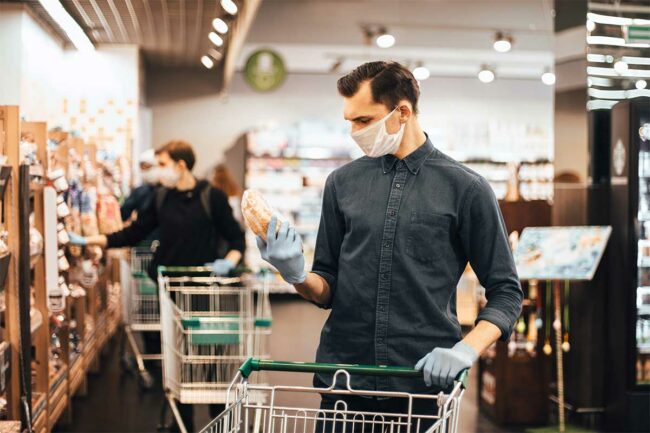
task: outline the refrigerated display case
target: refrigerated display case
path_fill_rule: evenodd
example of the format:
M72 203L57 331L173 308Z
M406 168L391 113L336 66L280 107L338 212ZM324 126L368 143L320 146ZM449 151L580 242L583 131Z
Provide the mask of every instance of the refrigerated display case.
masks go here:
M650 431L650 323L650 97L640 97L617 103L613 108L611 115L611 161L610 216L613 229L611 247L609 255L609 287L605 309L607 342L604 356L606 360L606 428L610 430Z

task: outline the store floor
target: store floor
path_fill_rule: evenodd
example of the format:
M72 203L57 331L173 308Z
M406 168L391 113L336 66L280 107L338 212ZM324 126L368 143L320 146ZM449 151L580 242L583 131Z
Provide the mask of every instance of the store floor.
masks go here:
M145 393L139 392L137 380L133 375L122 373L119 363L119 335L108 344L108 349L102 361L100 373L89 376L87 395L73 399L71 422L58 425L54 432L122 432L126 433L155 432L159 422L161 409L164 403L164 398L159 380L154 389ZM272 305L274 317L271 355L273 359L294 360L311 360L318 340L318 333L328 313L295 298L275 299ZM462 405L459 433L512 433L521 431L504 429L497 426L477 411L476 376L475 372L471 375L470 384ZM310 375L288 375L284 373L270 375L270 381L279 383L309 385ZM199 407L195 412L195 420L197 427L209 422L207 408ZM317 403L317 399L305 400L303 395L299 396L301 404L311 405ZM287 397L281 404L292 404L292 399Z

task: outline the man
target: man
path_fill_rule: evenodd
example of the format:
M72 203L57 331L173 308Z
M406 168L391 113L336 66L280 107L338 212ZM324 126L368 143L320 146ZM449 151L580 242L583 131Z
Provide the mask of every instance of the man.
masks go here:
M352 387L366 390L433 393L450 388L457 374L472 365L480 353L498 339L507 340L521 309L522 294L499 207L489 184L484 178L437 150L419 125L417 117L419 86L409 70L395 62L370 62L359 67L338 81L338 89L344 100L344 118L350 122L353 138L366 155L334 171L327 179L312 271L305 274L300 237L284 222L276 235L276 218L272 219L266 243L258 238L261 253L304 298L332 310L323 328L316 358L317 362L386 365L413 365L424 374L422 378L352 377ZM469 260L486 292L488 304L478 315L475 328L463 338L456 314L456 285ZM345 400L350 410L377 410L399 412L405 409L402 401L340 397L333 399L323 394L322 408L331 409L336 400ZM318 373L314 379L317 386L330 386L332 378Z
M97 245L109 248L116 248L136 245L155 229L159 229L160 243L154 254L149 275L156 281L156 270L159 265L172 266L202 266L210 262L215 273L221 275L228 275L242 259L245 246L245 237L238 223L235 219L227 197L222 191L209 185L205 180L198 180L191 174L196 160L191 144L181 141L171 141L156 151L159 168L158 179L163 189L157 189L148 205L131 225L120 231L107 236L103 235L84 237L70 233L71 242L80 245ZM192 406L180 404L178 408L188 431L194 431L192 415ZM146 340L148 353L160 353L160 342ZM218 248L220 241L228 244L227 252L223 258L219 257ZM211 405L210 412L214 417L222 410L223 406Z
M165 191L156 191L147 208L142 211L135 222L125 229L107 236L103 235L92 236L84 238L71 233L71 242L83 245L97 245L109 248L116 248L136 245L157 227L160 231L160 245L154 255L152 270L155 271L159 265L174 266L202 266L206 263L212 263L215 272L221 275L228 274L242 258L245 245L244 235L232 212L225 194L217 188L210 187L206 180L197 180L192 174L195 161L195 154L190 144L182 141L171 141L157 151L158 168L158 180ZM218 244L219 240L225 240L230 247L224 258L217 258ZM209 189L208 206L202 199L201 194L207 188Z
M154 196L154 192L158 182L158 170L156 157L154 149L149 149L141 153L139 160L140 171L142 179L142 183L133 189L120 208L121 217L123 221L133 220L137 219L137 215L145 210ZM145 242L148 244L158 239L158 234L156 229L147 236Z

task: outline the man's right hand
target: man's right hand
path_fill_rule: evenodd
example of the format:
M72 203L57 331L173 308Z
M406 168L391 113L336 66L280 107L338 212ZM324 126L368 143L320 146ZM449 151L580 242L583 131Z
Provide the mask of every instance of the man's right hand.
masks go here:
M269 223L267 233L267 242L259 237L255 237L263 259L275 267L279 272L285 281L291 284L299 284L304 282L306 278L304 257L302 251L302 244L300 236L296 233L294 228L290 226L288 222L283 222L276 234L277 221L277 217L273 216Z

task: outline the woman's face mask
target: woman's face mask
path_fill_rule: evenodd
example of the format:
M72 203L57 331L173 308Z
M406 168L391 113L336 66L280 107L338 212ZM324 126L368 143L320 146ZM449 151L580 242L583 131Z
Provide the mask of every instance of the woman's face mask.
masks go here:
M386 129L386 122L390 117L399 107L397 107L382 119L366 127L351 134L353 139L367 156L375 158L389 154L394 154L398 150L402 140L405 128L405 124L401 124L400 129L394 134L389 134Z

